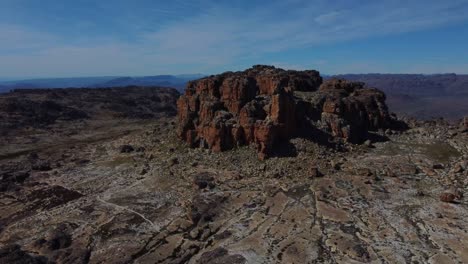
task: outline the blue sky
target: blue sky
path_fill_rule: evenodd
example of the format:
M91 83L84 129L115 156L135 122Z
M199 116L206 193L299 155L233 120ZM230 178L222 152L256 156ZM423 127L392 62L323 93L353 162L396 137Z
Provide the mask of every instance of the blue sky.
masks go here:
M468 73L468 0L379 0L273 0L269 1L247 0L230 1L214 0L173 0L169 1L153 0L0 0L0 78L144 75L192 73L216 73L228 70L240 70L255 64L269 64L292 69L316 69L326 74L382 72L387 73L438 73L445 72Z

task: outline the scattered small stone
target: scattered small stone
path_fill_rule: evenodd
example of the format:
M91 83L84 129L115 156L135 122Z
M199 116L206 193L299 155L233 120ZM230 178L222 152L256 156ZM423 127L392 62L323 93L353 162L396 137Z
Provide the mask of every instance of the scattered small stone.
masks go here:
M371 176L373 175L372 171L368 168L359 168L356 170L356 174L358 175L365 176Z
M80 165L84 165L91 162L89 159L81 159L77 161L76 160L75 164Z
M36 152L32 152L28 155L28 159L31 160L37 160L39 157L37 153Z
M447 203L451 203L455 201L456 199L456 195L452 193L444 193L440 195L440 200Z
M221 233L219 234L217 234L213 237L217 240L221 240L229 237L232 236L232 232L228 230L226 230Z
M333 169L337 170L341 170L341 166L342 164L338 162L332 161L330 163Z
M322 177L323 175L319 170L317 167L311 167L309 173L310 177L313 178Z
M46 161L40 161L38 162L32 166L32 169L38 171L50 171L52 169L50 163Z
M204 189L208 187L208 188L212 189L215 187L214 178L211 174L207 173L201 173L193 176L194 180L194 184L198 186L199 189Z
M129 145L122 145L120 148L120 153L130 153L134 151L134 150L133 146Z
M444 166L441 164L434 164L433 167L433 169L444 169Z
M179 164L179 161L177 157L172 157L169 161L170 166L173 166Z
M193 224L199 224L200 222L207 223L212 221L215 216L219 213L219 208L220 204L224 202L226 199L225 197L217 194L211 193L205 193L194 196L191 202L191 207L188 215Z
M196 167L200 164L199 163L195 161L196 162L192 162L191 165L192 167Z
M370 148L373 147L372 142L371 140L366 140L364 143L364 145Z
M385 170L385 172L386 176L391 177L396 177L397 175L390 169L389 169Z
M200 231L198 228L193 228L195 229L191 230L189 234L190 238L195 239L197 238Z
M426 175L431 176L436 176L437 174L434 170L434 169L427 168L423 168L423 171Z
M251 209L255 208L257 207L257 203L254 201L247 203L244 204L244 207Z
M144 152L146 149L143 147L138 147L136 150L136 152Z
M464 171L464 168L460 165L462 164L456 164L453 169L453 172L456 173L460 173Z

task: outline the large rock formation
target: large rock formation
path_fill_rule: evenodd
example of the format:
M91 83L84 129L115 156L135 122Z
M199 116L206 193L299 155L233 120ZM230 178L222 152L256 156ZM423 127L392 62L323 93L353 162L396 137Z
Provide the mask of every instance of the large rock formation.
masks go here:
M190 82L184 95L177 102L179 123L178 136L194 147L209 148L216 152L231 149L239 145L255 144L259 154L259 158L263 159L273 154L275 144L298 135L313 137L315 130L323 131L332 137L355 143L362 142L366 137L367 131L388 127L390 119L385 102L385 95L377 89L365 89L363 84L338 80L331 80L323 83L318 71L288 71L270 66L259 65L242 72L228 72Z
M322 109L321 120L333 137L342 138L349 142L358 143L362 142L366 137L368 131L374 131L380 128L386 128L390 126L391 121L385 101L385 94L377 89L371 88L364 88L364 83L343 81L345 80L332 79L322 84L318 92L318 101L315 101L316 109Z

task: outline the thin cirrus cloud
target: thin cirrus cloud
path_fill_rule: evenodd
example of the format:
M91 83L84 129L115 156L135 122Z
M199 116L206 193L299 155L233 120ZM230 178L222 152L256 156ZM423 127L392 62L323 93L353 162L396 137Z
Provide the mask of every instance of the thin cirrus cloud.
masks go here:
M301 67L299 62L292 60L277 61L270 58L270 54L281 54L286 57L296 49L313 49L320 53L320 48L329 45L359 39L366 39L381 36L395 36L401 33L412 32L465 23L468 18L468 0L452 0L448 2L411 0L405 1L363 1L309 1L292 0L284 1L272 1L268 5L255 1L242 4L224 4L217 1L175 1L169 6L149 1L144 9L129 5L130 1L115 1L120 3L118 10L121 20L106 21L105 26L113 25L121 31L106 34L106 28L99 28L100 24L84 14L77 26L89 25L99 29L99 35L85 33L69 35L65 31L55 30L43 25L38 28L32 23L0 20L0 35L4 37L0 43L0 76L66 76L89 75L140 75L162 73L204 72L210 73L232 68L236 69L260 62ZM101 9L111 10L112 1L99 1ZM155 19L144 13L139 16L140 12L150 12L159 16ZM337 69L347 71L346 65L340 65ZM360 62L351 61L350 68ZM312 66L322 66L323 61ZM108 11L107 16L117 15ZM381 70L385 72L385 64Z

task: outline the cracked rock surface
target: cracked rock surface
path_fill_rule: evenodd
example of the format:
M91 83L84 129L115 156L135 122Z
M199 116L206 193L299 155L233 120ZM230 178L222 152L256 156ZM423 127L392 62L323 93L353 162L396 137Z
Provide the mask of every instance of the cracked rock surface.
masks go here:
M261 161L257 158L255 146L240 146L226 152L216 153L207 149L191 148L176 136L177 119L169 115L158 119L116 119L76 121L54 124L52 129L35 128L10 133L2 138L0 162L1 183L0 196L0 263L321 263L468 263L468 199L461 194L449 203L440 199L442 193L466 194L468 186L468 134L464 127L437 120L429 122L407 121L410 127L407 131L377 131L374 138L388 138L363 145L345 144L325 146L304 138L290 138L288 142L292 150L286 155Z

